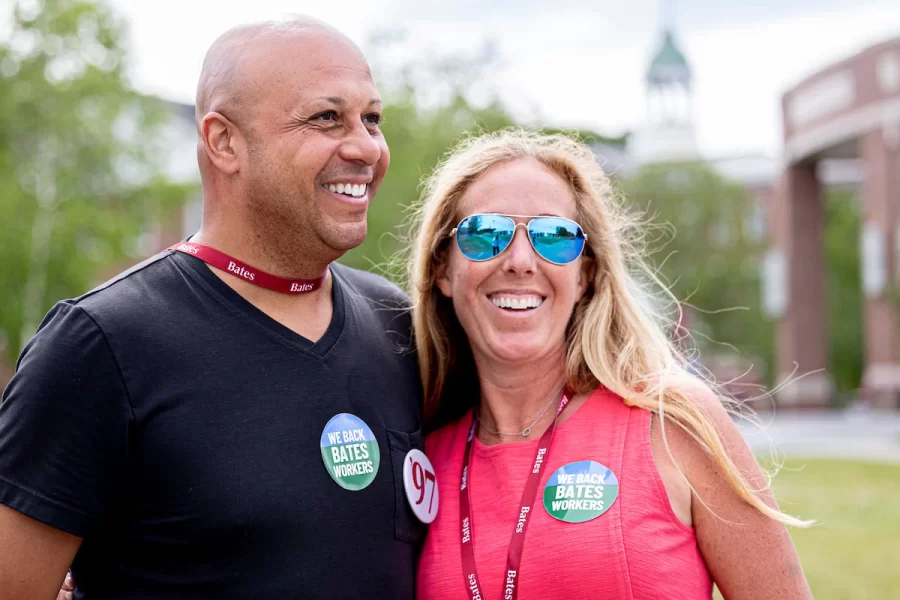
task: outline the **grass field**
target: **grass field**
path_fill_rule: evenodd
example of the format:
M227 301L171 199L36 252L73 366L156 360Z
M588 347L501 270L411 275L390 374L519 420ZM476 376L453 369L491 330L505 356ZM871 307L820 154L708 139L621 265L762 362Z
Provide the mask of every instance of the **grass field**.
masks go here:
M820 524L810 529L795 529L791 532L816 600L879 600L900 599L900 465L847 461L794 459L787 462L774 481L773 487L783 510L798 517L816 519Z

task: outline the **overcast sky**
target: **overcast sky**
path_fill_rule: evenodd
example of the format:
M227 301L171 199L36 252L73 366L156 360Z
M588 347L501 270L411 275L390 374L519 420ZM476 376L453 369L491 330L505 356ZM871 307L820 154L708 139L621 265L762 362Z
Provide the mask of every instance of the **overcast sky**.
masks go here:
M413 60L424 51L470 51L491 40L496 44L502 67L490 78L493 88L518 117L548 125L591 128L613 136L640 124L645 106L643 80L647 65L658 45L661 22L674 22L677 39L693 70L695 119L701 150L709 156L763 152L777 157L780 151L780 95L806 75L877 42L900 35L900 0L757 0L744 6L718 0L682 0L661 10L660 0L379 0L338 0L311 2L300 0L154 0L150 2L111 0L129 24L134 83L142 90L182 102L191 102L204 53L213 40L227 28L240 23L303 13L330 22L363 46L374 31L403 27L409 35L399 54Z

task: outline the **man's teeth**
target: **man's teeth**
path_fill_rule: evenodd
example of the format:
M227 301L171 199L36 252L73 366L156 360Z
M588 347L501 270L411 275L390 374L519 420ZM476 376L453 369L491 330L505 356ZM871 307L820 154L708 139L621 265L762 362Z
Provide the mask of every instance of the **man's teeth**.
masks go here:
M500 296L490 297L491 302L497 307L502 308L516 310L522 310L535 308L541 305L544 300L539 296L520 296L516 297Z
M330 191L356 197L361 197L365 195L367 190L367 184L346 184L341 183L337 184L329 184L324 187Z

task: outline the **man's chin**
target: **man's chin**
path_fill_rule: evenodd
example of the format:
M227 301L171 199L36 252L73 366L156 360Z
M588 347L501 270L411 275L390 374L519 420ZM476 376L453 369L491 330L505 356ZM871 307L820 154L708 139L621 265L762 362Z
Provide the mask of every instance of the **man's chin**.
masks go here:
M337 227L329 237L328 243L332 248L343 253L353 249L361 245L365 240L367 233L367 224L364 222L351 224L343 224Z

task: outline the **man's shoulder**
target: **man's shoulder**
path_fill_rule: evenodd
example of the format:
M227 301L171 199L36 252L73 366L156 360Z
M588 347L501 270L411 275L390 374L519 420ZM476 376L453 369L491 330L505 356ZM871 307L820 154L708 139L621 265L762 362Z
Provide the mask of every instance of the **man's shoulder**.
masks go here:
M366 299L378 303L387 303L393 308L409 308L410 302L408 295L397 285L381 275L340 264L335 262L332 267L334 273L349 290Z
M167 307L166 303L153 297L166 292L171 299L171 291L163 292L167 279L173 279L164 272L175 267L165 261L166 253L160 253L135 265L80 296L59 300L49 309L19 357L16 381L34 380L34 375L19 376L19 369L26 363L32 365L27 373L39 373L46 380L71 378L76 384L87 373L94 371L99 372L119 359L121 349L129 347L139 348L159 328L160 316ZM94 380L85 377L85 385ZM110 380L111 387L116 383Z
M72 306L76 306L86 312L99 324L129 320L133 317L144 317L159 310L170 308L173 297L178 295L175 290L178 281L184 281L178 274L170 251L162 251L122 271L80 296L62 301Z

